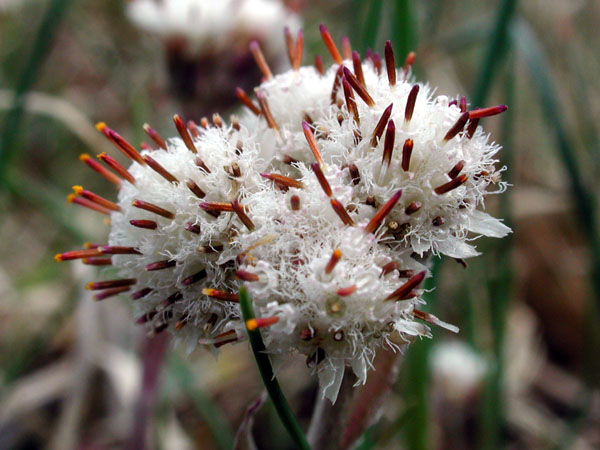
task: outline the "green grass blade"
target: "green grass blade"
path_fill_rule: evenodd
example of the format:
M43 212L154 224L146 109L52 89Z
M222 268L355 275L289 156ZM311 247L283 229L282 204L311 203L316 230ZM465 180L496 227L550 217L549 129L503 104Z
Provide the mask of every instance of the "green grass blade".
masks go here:
M358 12L354 16L354 24L353 43L359 52L364 56L365 51L369 48L373 49L375 47L382 14L383 0L371 0L365 5L363 0L353 1L353 9ZM363 16L362 12L366 8L364 24L361 20Z
M215 442L223 450L229 450L233 448L234 442L234 436L233 431L224 414L211 400L207 395L195 386L194 375L191 370L178 354L173 353L170 357L168 363L169 378L176 381L178 389L190 399L206 423L211 432Z
M483 399L482 430L482 436L481 448L486 449L502 448L501 435L506 421L505 417L504 392L504 342L507 314L512 292L512 271L510 254L512 242L511 235L497 242L495 249L488 256L490 269L488 281L489 301L489 306L493 344L493 354L495 363L489 372L486 382ZM510 63L505 82L505 102L510 106L503 116L504 121L502 130L503 156L502 162L508 167L512 166L512 155L514 131L515 77ZM501 216L507 225L512 227L511 189L500 198ZM504 180L510 182L510 170L504 173Z
M392 37L391 39L396 57L396 65L398 66L402 64L406 55L411 51L415 50L417 41L416 28L417 23L415 18L413 1L409 0L393 0L393 14L390 14Z
M15 91L14 105L5 117L0 137L0 183L3 183L5 172L18 147L16 143L24 113L25 95L35 82L40 74L43 63L52 45L55 34L67 8L70 0L51 0L37 32L31 53L17 84Z
M249 339L259 371L266 389L271 399L280 419L297 448L303 450L309 450L310 447L283 393L275 376L263 341L259 329L253 331L247 330ZM239 292L239 297L243 320L247 321L255 317L249 294L243 285Z
M499 65L503 59L507 49L508 37L508 28L516 8L517 0L502 0L498 7L495 23L487 45L481 67L478 74L472 96L472 106L477 107L482 106L490 91Z

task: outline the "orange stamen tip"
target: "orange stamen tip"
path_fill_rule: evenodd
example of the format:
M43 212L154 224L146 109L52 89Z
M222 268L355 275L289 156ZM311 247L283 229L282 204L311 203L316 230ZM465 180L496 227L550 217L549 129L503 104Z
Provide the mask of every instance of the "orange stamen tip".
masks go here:
M107 127L106 123L104 122L99 122L95 125L96 128L99 132L103 132Z
M73 187L72 185L73 192L74 190L75 195L80 195L83 190L83 187L79 185L74 185Z
M258 323L256 319L250 319L246 321L246 326L249 331L253 331L257 329L258 327Z
M92 290L94 282L90 282L86 284L85 287L86 290Z
M58 262L63 262L63 259L62 254L56 254L54 257L55 261Z
M67 202L69 203L73 203L76 197L74 194L70 194L68 195L67 196Z
M216 289L209 288L205 288L201 290L203 295L212 296L216 291Z
M342 255L342 253L340 249L336 249L333 251L333 255L334 255L336 259L340 259Z
M90 158L89 154L84 153L79 156L80 161L83 161L84 162L90 159Z

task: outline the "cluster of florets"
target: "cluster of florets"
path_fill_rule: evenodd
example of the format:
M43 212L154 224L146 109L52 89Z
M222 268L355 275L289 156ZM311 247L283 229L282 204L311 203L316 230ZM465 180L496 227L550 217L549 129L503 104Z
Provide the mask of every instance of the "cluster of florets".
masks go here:
M98 128L134 163L127 169L105 154L99 157L122 177L111 178L104 167L86 157L83 161L119 185L119 202L112 203L78 187L72 201L111 215L109 245L58 255L59 260L79 258L90 264L113 264L124 278L90 284L99 299L132 289L140 323L148 323L153 333L169 329L184 341L217 346L245 339L246 328L261 328L269 353L284 356L296 351L306 355L308 365L318 374L323 394L334 401L347 365L363 383L378 347L400 350L417 336L429 336L429 328L422 321L457 330L418 308L427 271L420 258L428 253L464 258L478 254L468 241L480 235L501 237L510 231L505 225L480 210L485 195L504 190L493 158L498 149L478 125L478 119L504 111L504 106L467 111L465 99L453 101L443 96L433 97L427 86L411 82L411 54L402 68L396 69L391 45L386 44L384 72L378 54L370 54L364 61L346 45L343 60L324 26L321 32L335 63L325 72L319 58L315 67L301 67L302 44L286 33L292 71L273 77L257 45L251 47L266 80L256 89L256 102L240 89L238 95L248 112L226 124L220 116L186 123L174 116L180 137L165 141L149 125L144 127L158 149L147 147L140 153L104 123ZM246 283L258 318L245 324L240 318L237 291L240 282Z

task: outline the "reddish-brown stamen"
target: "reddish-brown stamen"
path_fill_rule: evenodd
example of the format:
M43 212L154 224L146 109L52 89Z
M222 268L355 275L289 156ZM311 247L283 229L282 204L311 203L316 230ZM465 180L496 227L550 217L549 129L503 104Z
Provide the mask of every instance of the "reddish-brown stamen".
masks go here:
M427 271L421 271L412 277L396 290L387 297L386 300L404 300L409 298L414 288L415 288L422 282L426 275Z
M358 125L360 124L360 120L355 98L354 99L353 91L348 81L344 77L342 81L344 93L345 100L348 111L353 116L354 122Z
M97 248L93 249L79 250L65 252L58 254L54 256L55 261L59 262L84 258L100 256L104 254Z
M305 120L302 123L303 130L305 137L314 156L320 166L324 166L324 162L322 158L321 154L317 146L316 140L312 130L309 124Z
M389 167L391 160L395 142L395 125L393 119L388 122L384 143L384 147L382 159L382 165Z
M403 66L403 70L405 73L411 68L414 63L416 57L416 53L414 51L410 51L412 52L409 52L405 59L404 65Z
M210 288L202 288L202 294L207 296L213 298L224 301L235 302L239 302L238 293L232 293Z
M304 37L302 28L300 29L297 34L296 47L294 56L294 60L292 62L292 66L293 70L297 71L300 67L302 62L303 50Z
M170 268L176 266L176 260L163 260L161 261L157 261L146 265L145 270L148 271L153 271L165 269Z
M405 213L408 215L410 215L416 212L422 207L422 203L418 201L412 201L405 209Z
M460 173L464 167L465 163L465 161L464 160L460 160L448 173L447 175L452 179L457 177Z
M318 181L325 194L329 197L332 197L333 193L329 183L321 169L320 165L317 163L312 163L311 166L312 169L315 174Z
M445 223L445 219L441 216L436 216L432 221L432 225L435 226L440 226L444 224Z
M144 288L131 294L130 298L133 300L137 300L146 296L151 293L154 289L147 287Z
M256 274L248 271L242 270L238 270L236 273L236 278L247 282L251 282L258 281L260 277Z
M79 159L87 165L92 169L101 175L106 179L118 187L121 185L122 181L119 177L112 172L107 169L94 160L87 154L81 154Z
M78 205L82 206L94 211L107 215L111 215L111 210L92 201L86 198L81 197L77 197L77 196L73 194L69 194L67 197L67 201L70 203L74 203Z
M97 158L101 160L105 163L110 167L122 177L128 181L133 184L135 183L135 178L119 163L116 160L105 153L98 154Z
M291 32L288 26L284 26L284 37L286 44L287 53L290 64L293 67L295 59L295 48L293 38L291 34Z
M224 126L224 122L222 118L219 113L214 113L212 117L212 121L215 126L219 128L223 128Z
M459 101L458 104L461 113L463 113L467 111L467 101L465 96L461 96Z
M161 301L161 303L163 307L167 307L181 300L182 300L183 296L181 292L177 291L170 295L166 298Z
M353 294L358 288L356 284L353 285L348 287L338 289L337 291L337 295L340 296L348 296Z
M357 51L353 51L352 54L353 67L354 73L356 77L361 84L366 87L366 85L362 68L362 62L360 56L360 55Z
M479 119L496 115L504 112L509 108L505 105L498 105L496 106L476 109L469 112L469 119L473 120L475 119Z
M130 291L131 287L132 286L123 286L121 287L117 287L104 290L94 295L94 300L99 301L103 300L110 297L115 296L124 292Z
M393 48L391 43L388 39L385 44L385 51L384 51L386 63L386 67L389 84L391 86L395 86L396 82L396 70L394 58Z
M324 70L323 63L321 55L316 55L314 64L315 68L320 75L322 75L324 74Z
M153 129L150 125L146 123L142 126L147 135L161 148L165 150L167 149L167 146L165 141L156 130Z
M466 123L469 118L469 112L463 112L460 116L455 123L449 130L445 136L443 140L445 142L449 141L459 133L464 127Z
M390 117L393 107L393 103L391 103L383 112L374 130L370 143L371 147L376 147L378 142L382 135L386 125Z
M184 143L189 150L194 153L197 153L197 150L195 146L192 138L185 124L179 115L176 114L172 117L177 130Z
M206 211L231 212L232 212L233 208L231 202L202 202L198 205Z
M333 60L338 64L342 64L343 60L327 28L324 24L320 24L319 28L322 38L328 50L331 55Z
M139 219L141 220L130 220L130 224L138 228L154 230L156 229L158 225L157 222L150 220L143 220Z
M147 165L166 180L171 183L178 184L179 180L175 177L160 164L149 155L144 155L143 158Z
M258 42L256 41L251 41L249 47L252 54L258 67L263 74L266 79L272 79L273 77L272 73L270 69Z
M434 192L439 195L446 193L458 187L464 183L468 178L466 174L457 176L450 181L434 189Z
M342 257L342 253L340 249L335 249L332 254L324 270L325 274L329 275L333 270L341 258Z
M466 134L468 139L471 139L475 133L479 123L480 119L470 119L467 128Z
M221 252L224 248L223 245L201 245L196 248L196 252L197 252L201 254L208 254Z
M236 91L236 95L238 99L242 102L242 104L252 111L256 116L260 115L260 110L254 103L251 99L243 89L239 87L237 87L235 91Z
M268 103L267 99L265 95L262 91L258 90L256 94L260 107L262 113L269 127L274 130L279 135L279 128L273 116Z
M419 85L415 84L411 89L407 99L407 103L405 109L405 122L410 122L412 118L416 102L416 99L419 92Z
M187 180L186 181L186 185L191 192L195 194L198 198L202 199L204 198L206 194L205 193L193 180L189 179Z
M382 74L381 73L381 60L380 56L377 52L373 52L371 55L371 59L373 63L374 69L378 75Z
M402 190L398 190L377 212L372 218L369 222L365 228L365 233L373 233L379 226L383 221L385 217L389 214L400 198L402 194Z
M375 105L374 101L365 88L352 73L348 68L344 67L343 72L345 77L356 92L363 100L367 105L371 107Z
M195 165L202 169L207 173L211 173L210 169L208 168L202 159L198 156L195 159Z
M106 258L92 257L90 258L83 258L82 261L83 264L97 266L112 265L112 261L111 258Z
M157 312L156 310L152 310L142 315L142 316L136 319L136 323L139 324L144 324L151 321L151 320L156 316Z
M83 189L81 186L72 186L73 190L76 196L80 196L85 198L93 202L98 204L103 207L109 209L113 211L120 211L120 207L115 203L88 190Z
M257 329L267 327L273 325L279 321L279 317L275 316L271 316L273 317L254 318L246 321L246 326L249 331L253 331Z
M261 176L270 180L281 186L288 188L294 188L303 189L305 185L301 182L292 178L282 175L274 173L260 173Z
M292 195L290 199L290 203L291 207L292 210L297 211L300 209L300 198L296 195Z
M342 54L344 59L351 59L352 52L352 48L350 40L348 36L342 36L341 40Z
M350 174L353 185L358 185L360 182L360 174L358 168L355 163L350 163L348 166L349 174Z
M141 255L142 253L134 247L126 246L100 246L97 248L102 254L119 255Z
M344 224L350 226L354 226L354 221L353 221L344 207L337 199L334 198L330 200L331 204L331 205L336 213L340 218Z
M193 138L198 138L202 135L201 134L200 130L196 124L193 120L188 120L187 125L187 127L190 133Z
M330 97L332 105L337 104L337 96L339 89L340 88L343 76L343 68L345 67L340 65L338 68L334 77L334 80Z
M118 287L130 286L136 283L136 279L117 279L113 280L101 281L87 283L85 287L86 290L100 290Z
M169 219L173 219L175 216L175 214L169 211L151 203L137 199L132 202L132 206L148 211Z
M185 226L185 228L186 230L199 235L201 230L199 225L195 224L192 222L187 222Z
M249 231L255 231L255 226L251 219L246 213L241 205L237 199L233 199L231 203L232 209L237 215L242 223L247 227Z
M110 128L103 122L99 122L96 126L97 130L104 134L125 156L137 162L143 166L145 163L137 150L125 139L121 136L115 131Z
M410 162L413 148L414 144L412 139L407 139L404 144L403 146L402 157L402 169L406 172L408 172L410 167Z

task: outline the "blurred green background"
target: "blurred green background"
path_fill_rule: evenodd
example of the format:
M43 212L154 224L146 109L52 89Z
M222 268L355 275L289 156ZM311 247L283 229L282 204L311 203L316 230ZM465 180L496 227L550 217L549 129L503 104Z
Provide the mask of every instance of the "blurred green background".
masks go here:
M306 42L305 65L319 53L329 60L318 31L319 23L326 23L337 42L346 34L362 55L368 47L382 52L384 40L391 39L400 60L411 50L417 51L416 76L436 87L439 94L466 95L471 107L507 104L510 111L484 126L503 147L500 158L512 187L500 198L489 198L488 208L512 226L515 233L503 240L480 239L478 246L483 255L468 262L468 269L452 261L435 262L435 290L428 294L428 310L462 328L458 337L436 328L433 339L415 343L406 356L392 395L385 402L382 415L361 439L360 448L454 449L459 448L600 448L599 338L600 284L600 244L597 209L598 179L600 172L600 58L600 2L596 0L369 0L327 1L294 0L286 4L302 18ZM108 228L90 212L66 203L65 195L85 178L87 188L111 198L111 189L77 160L80 153L98 154L110 147L92 125L102 119L135 144L145 140L142 126L146 121L166 137L176 132L170 119L175 112L206 114L205 107L226 117L237 108L225 94L204 101L196 95L207 87L183 95L173 87L173 47L158 37L135 27L126 17L124 1L0 0L0 448L127 448L135 422L144 354L142 332L133 325L126 299L94 302L82 286L95 277L90 266L54 264L54 253L80 246L83 241L103 242ZM247 345L224 347L218 359L201 349L186 357L184 348L170 352L154 385L155 402L147 412L149 449L229 448L247 407L263 390ZM302 426L308 423L317 387L300 357L283 368L278 377ZM257 414L253 432L259 448L280 449L291 445L269 403ZM216 73L224 93L256 78L249 70ZM205 68L227 56L211 54L198 56Z

